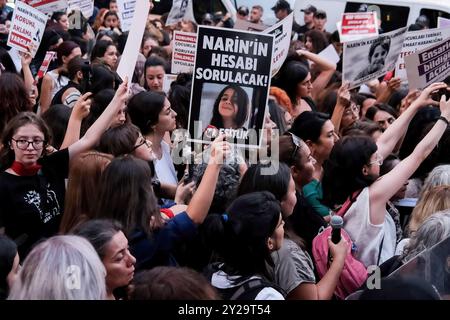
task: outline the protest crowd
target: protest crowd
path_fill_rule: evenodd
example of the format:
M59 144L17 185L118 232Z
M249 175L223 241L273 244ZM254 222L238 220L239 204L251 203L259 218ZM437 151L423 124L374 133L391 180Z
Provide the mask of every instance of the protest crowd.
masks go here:
M19 300L161 300L239 300L448 299L450 295L449 267L450 239L450 28L434 29L437 40L403 54L402 45L430 29L427 17L421 15L415 24L387 32L377 23L371 34L343 41L345 30L326 30L327 8L316 7L313 0L302 9L304 24L295 22L293 8L286 0L269 0L277 25L266 25L261 5L237 7L237 13L206 12L196 21L185 1L174 0L170 12L155 14L153 0L68 1L58 1L38 7L38 1L15 1L14 9L0 0L0 299ZM446 271L430 276L419 276L440 262ZM362 6L357 14L375 15ZM413 268L402 268L413 260L416 271L408 274ZM406 60L396 66L399 55Z

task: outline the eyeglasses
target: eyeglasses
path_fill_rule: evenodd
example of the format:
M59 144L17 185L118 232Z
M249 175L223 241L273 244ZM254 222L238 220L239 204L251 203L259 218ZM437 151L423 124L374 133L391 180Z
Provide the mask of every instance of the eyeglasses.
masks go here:
M47 141L40 139L35 139L31 141L29 141L25 139L17 139L11 138L12 141L16 142L16 145L18 149L22 150L26 150L31 143L32 147L36 150L41 150L46 142Z
M288 132L290 135L292 139L292 142L294 145L295 146L293 151L289 160L291 164L295 162L296 155L301 146L301 139L295 135L289 132Z
M132 148L131 152L135 151L136 149L145 144L146 144L146 146L150 148L151 145L150 145L148 140L142 137L141 138L141 139L139 143Z
M376 159L370 162L369 165L376 164L378 164L380 167L383 163L383 157L377 153L376 154Z

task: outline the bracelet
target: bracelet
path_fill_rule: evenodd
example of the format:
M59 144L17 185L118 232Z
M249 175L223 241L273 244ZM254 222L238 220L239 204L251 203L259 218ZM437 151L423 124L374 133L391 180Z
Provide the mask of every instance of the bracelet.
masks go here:
M440 116L438 120L440 120L444 121L447 125L447 127L450 123L449 120L444 117L445 116Z

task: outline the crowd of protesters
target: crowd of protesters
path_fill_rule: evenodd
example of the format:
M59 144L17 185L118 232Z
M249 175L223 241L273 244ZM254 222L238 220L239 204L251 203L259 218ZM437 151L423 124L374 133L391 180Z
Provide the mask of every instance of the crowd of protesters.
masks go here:
M116 1L95 1L94 17L82 20L81 28L71 28L66 12L54 12L46 27L40 46L34 58L28 53L19 53L19 60L5 43L13 11L0 0L0 170L0 299L254 299L258 300L287 299L333 300L349 250L366 267L378 265L386 277L418 254L450 236L450 100L434 94L448 87L448 82L434 83L422 91L410 90L396 78L386 80L382 78L352 90L341 79L342 66L326 60L317 54L331 43L343 57L338 34L325 31L326 9L310 5L303 9L304 25L295 24L289 54L278 74L272 78L268 106L270 118L262 129L274 132L262 147L271 149L275 142L278 156L271 161L252 163L238 155L223 134L201 150L202 163L176 164L170 155L177 142L173 137L177 129L187 129L192 79L192 74L179 74L167 92L163 91L164 75L170 73L173 30L196 32L197 24L187 20L166 26L167 13L159 17L149 15L132 79L121 79L116 71L129 33L122 31ZM328 242L329 252L333 258L325 274L319 278L313 255L313 240L322 228L327 227L333 214L349 199L351 204L344 216L344 227L352 242L343 237L338 243ZM422 298L438 299L430 284L416 279L410 281L398 280L403 289L390 298L418 298L407 294L413 291L423 293ZM232 15L214 12L203 15L200 24L233 28ZM238 7L237 18L264 25L262 6ZM292 11L288 1L278 0L271 10L280 21ZM38 79L37 74L48 50L57 53L44 77ZM414 210L400 206L404 197L414 202ZM382 298L370 292L361 294L361 299ZM275 169L272 175L264 175L264 169ZM418 22L412 29L425 27Z

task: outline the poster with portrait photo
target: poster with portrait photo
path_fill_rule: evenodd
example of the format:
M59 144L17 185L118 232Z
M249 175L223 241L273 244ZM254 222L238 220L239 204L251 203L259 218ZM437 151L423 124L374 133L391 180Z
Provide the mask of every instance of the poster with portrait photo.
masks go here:
M193 77L189 119L190 141L205 143L209 143L221 133L225 134L229 142L241 147L256 148L260 146L271 78L272 57L274 36L270 34L264 34L248 31L199 26L197 41L197 47Z
M395 64L401 52L404 39L406 35L407 28L405 27L376 37L348 42L344 44L343 61L343 81L348 81L350 84L350 89L357 87L368 81L381 77L389 71L395 69Z

